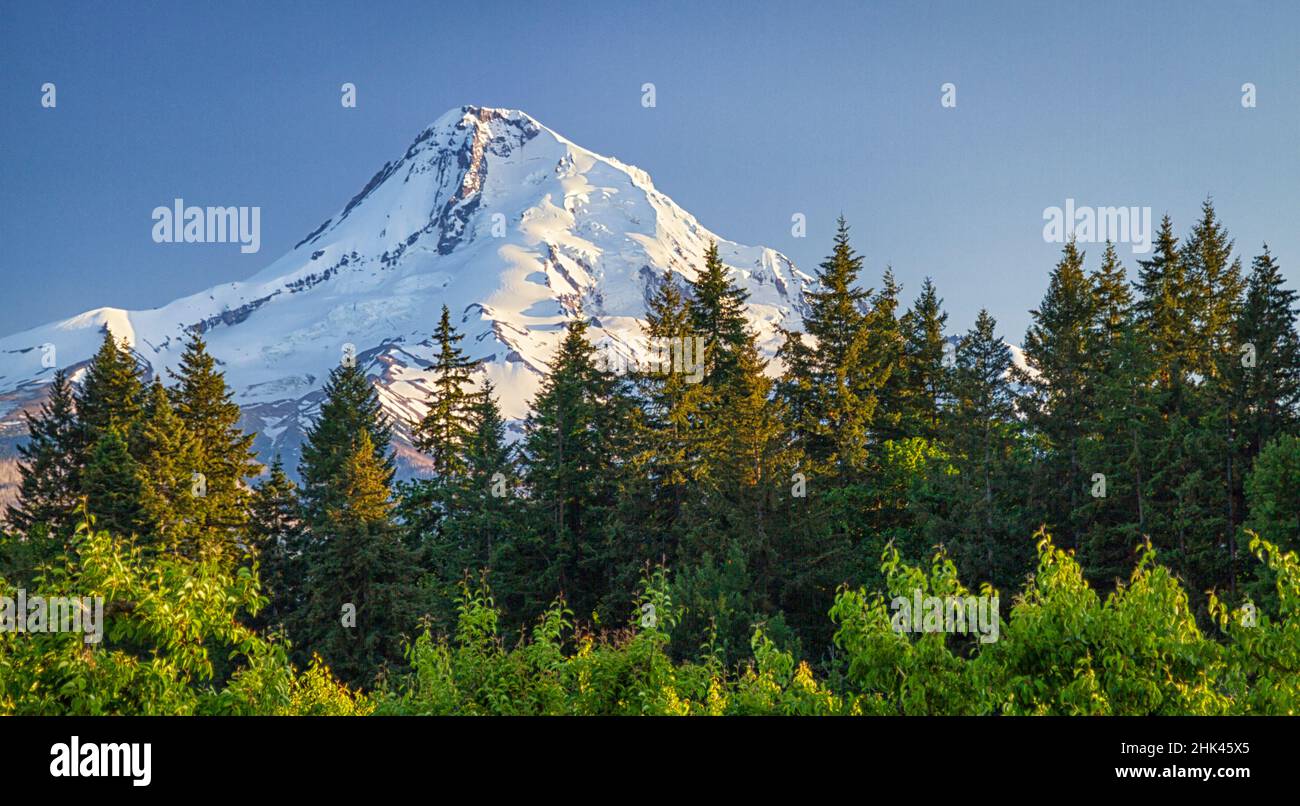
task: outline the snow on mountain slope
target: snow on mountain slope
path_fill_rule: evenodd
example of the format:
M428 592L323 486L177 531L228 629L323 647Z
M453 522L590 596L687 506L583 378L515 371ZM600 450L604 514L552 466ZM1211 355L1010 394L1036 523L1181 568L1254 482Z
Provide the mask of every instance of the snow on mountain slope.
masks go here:
M128 341L146 373L176 369L189 328L201 330L245 413L244 427L259 434L256 447L265 461L278 453L294 468L305 427L316 413L323 381L351 344L399 429L399 463L407 470L420 463L401 428L424 413L433 328L444 303L466 338L462 345L496 386L507 418L523 418L566 324L580 310L593 320L592 341L628 360L647 354L638 319L644 315L648 284L668 269L692 279L712 239L736 282L750 293L749 315L769 356L777 347L777 325L796 326L803 311L802 291L814 281L773 249L740 245L715 235L656 189L645 171L583 149L519 111L468 106L449 111L418 135L400 159L385 164L360 193L286 254L246 281L217 286L149 311L103 308L0 339L0 434L10 442L22 435L20 410L38 405L54 369L42 365L43 345L54 344L59 364L77 374L98 346L105 328Z

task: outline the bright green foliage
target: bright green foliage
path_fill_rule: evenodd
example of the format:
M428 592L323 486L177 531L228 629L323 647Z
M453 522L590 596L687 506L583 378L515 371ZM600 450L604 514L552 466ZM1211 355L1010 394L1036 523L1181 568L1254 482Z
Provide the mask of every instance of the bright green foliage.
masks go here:
M835 643L847 656L845 676L851 690L858 692L852 705L855 711L865 714L965 714L978 712L979 694L976 681L966 674L963 660L950 651L945 634L938 632L925 633L915 639L893 627L890 599L880 593L868 594L864 589L840 591L830 614L836 624ZM890 596L911 600L918 589L922 596L965 596L970 594L957 579L956 566L940 552L928 572L902 564L897 551L891 546L884 551L882 566ZM987 586L982 594L997 595Z
M1211 594L1210 611L1218 626L1227 633L1229 641L1223 649L1223 670L1219 676L1220 686L1233 699L1233 712L1266 715L1300 715L1300 616L1300 562L1295 551L1285 551L1256 535L1250 534L1248 549L1269 571L1259 576L1274 579L1273 595L1277 603L1276 614L1253 611L1249 603L1233 610Z
M240 623L239 614L255 612L262 604L255 569L241 568L235 573L216 560L196 561L170 554L156 555L107 532L84 528L78 531L67 564L53 570L27 595L103 597L103 642L87 643L83 632L0 632L0 714L81 715L286 714L290 713L363 714L372 708L368 700L340 686L318 665L301 674L288 664L283 646L267 641ZM213 676L217 653L230 656L235 672L224 684ZM0 592L13 597L12 586L0 579Z
M541 615L528 641L509 650L497 632L498 615L487 583L463 589L455 642L424 634L409 647L411 673L394 696L379 705L379 713L538 715L714 715L732 713L828 714L838 710L838 700L813 680L811 669L775 647L759 629L754 634L755 659L732 681L715 659L676 665L664 650L677 613L664 570L656 568L643 576L627 628L599 635L573 628L572 615L563 600L558 600Z
M728 668L706 646L698 660L673 663L663 648L678 611L661 569L644 576L628 629L599 637L572 627L572 615L560 599L544 612L528 640L509 650L497 631L498 613L486 582L463 589L455 639L423 635L409 648L411 672L378 708L383 713L440 714L842 714L846 715L1115 714L1204 714L1295 713L1299 704L1300 562L1264 541L1252 540L1252 550L1275 570L1284 611L1277 619L1262 617L1249 627L1247 609L1232 610L1212 598L1212 609L1223 631L1222 642L1204 634L1194 620L1186 593L1146 543L1126 584L1104 598L1088 586L1071 552L1058 548L1040 531L1037 571L1026 589L1012 599L985 584L975 593L961 584L954 563L941 551L925 569L908 565L891 546L882 553L887 594L843 588L831 609L839 655L831 685L773 642L762 625L752 629L751 660ZM898 600L915 596L986 597L1001 613L994 641L936 631L909 634L896 628Z

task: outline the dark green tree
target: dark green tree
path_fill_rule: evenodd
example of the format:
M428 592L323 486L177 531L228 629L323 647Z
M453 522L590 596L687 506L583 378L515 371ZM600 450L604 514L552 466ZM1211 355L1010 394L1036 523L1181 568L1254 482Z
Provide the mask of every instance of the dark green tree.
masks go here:
M902 365L902 412L900 430L907 435L933 440L938 436L941 426L941 414L946 386L945 347L945 329L948 315L942 310L942 302L932 281L927 277L917 298L902 319L904 342Z
M328 509L340 505L338 479L364 430L388 484L392 481L394 470L390 449L392 437L391 427L374 388L356 359L348 358L333 370L323 389L319 415L308 431L302 451L299 472L302 482L300 492L306 520L312 524L325 517Z
M305 602L295 634L298 650L320 654L339 678L355 685L372 685L385 671L404 666L402 651L403 636L410 637L419 615L421 598L416 587L416 559L401 539L400 531L393 522L389 483L391 468L376 455L369 431L362 427L331 482L335 488L315 522L305 556L306 569Z
M1092 329L1095 322L1093 286L1083 269L1084 257L1072 239L1065 246L1060 260L1050 275L1047 292L1038 308L1030 312L1031 323L1022 342L1027 369L1015 373L1017 380L1028 389L1020 401L1030 428L1042 439L1041 453L1035 471L1034 499L1045 503L1040 514L1059 545L1077 549L1084 526L1078 520L1089 475L1083 465L1088 423L1093 414Z
M232 565L245 554L241 539L248 512L248 480L260 472L252 446L254 436L241 430L242 413L199 332L192 329L184 350L170 395L177 419L184 428L193 454L192 472L195 489L193 513L196 549L201 556L219 558Z
M575 613L584 618L597 611L609 618L622 611L632 592L642 549L624 539L617 516L622 477L633 448L636 408L623 379L598 366L586 335L589 323L581 317L571 320L526 422L523 446L523 477L527 488L533 547L520 546L522 558L543 557L542 567L528 568L532 578L523 596L527 612L540 612L559 592L565 595Z
M88 365L81 383L75 395L77 418L82 430L80 463L84 464L89 461L90 453L98 439L114 429L121 435L128 434L141 410L143 399L143 390L139 370L126 342L118 343L106 328L104 338L99 349Z
M982 309L973 327L963 337L956 349L950 383L951 411L947 419L951 430L945 444L954 473L943 472L937 480L944 500L939 517L927 521L934 543L950 545L965 578L981 578L999 587L1015 587L1029 569L1033 553L1032 516L1026 516L1024 506L1028 467L1028 454L1016 415L1016 397L1011 385L1012 360L1009 347L996 333L996 320Z
M263 628L281 628L304 605L306 590L305 554L307 537L296 486L284 471L281 459L277 454L270 467L268 474L252 491L247 531L249 543L256 551L263 594L267 599L267 604L253 620L255 626Z
M434 339L435 355L431 368L433 375L432 385L427 399L428 410L415 429L415 446L430 457L434 474L441 477L453 476L464 472L463 456L472 428L472 373L476 363L465 356L457 344L465 338L451 324L448 309L444 304Z
M204 518L206 483L200 472L200 443L173 408L167 392L156 376L149 388L141 415L133 430L130 441L139 483L141 512L147 534L141 536L147 544L162 550L177 551L191 558L200 558L208 546L204 546L205 527Z
M19 461L19 499L7 509L7 520L10 525L26 534L39 524L45 524L52 542L58 543L70 533L76 522L75 512L80 495L80 467L78 463L79 434L72 388L63 369L57 369L51 382L48 397L37 413L23 411L29 439L17 446Z
M96 526L113 534L125 536L138 535L148 537L148 520L142 505L143 491L139 476L138 465L131 455L126 438L115 428L110 428L98 438L91 450L90 459L82 473L82 490L87 502L87 511L95 520Z
M718 252L716 242L711 242L706 251L704 267L697 272L696 280L689 282L690 296L688 307L691 335L702 336L705 346L705 380L714 385L721 383L734 368L738 352L745 344L748 322L745 312L745 304L748 294L731 283Z

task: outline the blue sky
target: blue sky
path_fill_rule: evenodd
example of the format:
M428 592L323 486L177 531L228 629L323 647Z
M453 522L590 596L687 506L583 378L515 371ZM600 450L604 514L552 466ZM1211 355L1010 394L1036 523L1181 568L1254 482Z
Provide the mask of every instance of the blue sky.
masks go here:
M1300 279L1300 5L1292 3L1061 3L791 2L393 3L83 4L7 2L0 40L0 222L0 332L6 334L102 305L146 309L217 283L248 277L276 258L349 200L386 160L397 158L420 129L451 107L468 103L519 108L584 147L644 167L661 189L713 230L736 241L778 247L810 273L828 249L836 215L844 213L867 263L867 285L890 263L911 299L925 275L934 276L956 329L968 327L980 307L989 307L1007 338L1018 343L1060 248L1042 240L1044 207L1147 205L1186 232L1206 195L1212 195L1246 262L1267 241L1293 283ZM151 211L178 196L199 205L260 205L262 251L245 255L231 245L158 245L151 241ZM340 107L341 83L358 85L358 109ZM40 86L56 83L58 108L40 108ZM1258 107L1242 109L1241 84L1257 85ZM941 83L957 86L957 107L940 107ZM791 237L790 216L807 215L808 237ZM640 105L644 82L657 85L657 107ZM1132 272L1137 258L1120 250Z

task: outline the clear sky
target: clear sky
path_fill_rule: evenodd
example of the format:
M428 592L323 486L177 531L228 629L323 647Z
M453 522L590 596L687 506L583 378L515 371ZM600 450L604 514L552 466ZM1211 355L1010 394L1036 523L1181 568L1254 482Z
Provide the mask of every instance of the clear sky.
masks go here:
M1156 218L1168 211L1184 235L1205 196L1212 195L1246 262L1267 240L1293 284L1300 279L1300 6L1292 2L812 2L392 2L50 3L5 1L0 34L0 333L6 334L102 305L146 309L217 283L252 276L344 205L387 160L398 158L419 130L452 106L478 104L522 109L578 144L646 169L659 188L725 238L780 248L810 273L828 249L836 215L847 216L872 284L889 262L911 298L925 275L934 276L956 328L967 328L982 305L1000 319L1002 335L1018 343L1060 248L1043 240L1043 210L1073 197L1080 206L1150 205ZM231 245L161 246L151 241L151 211L178 196L195 205L260 205L262 251L245 255ZM341 108L339 86L348 81L358 87L357 109ZM792 238L790 220L797 211L807 215L808 237ZM44 82L57 85L57 108L39 105ZM939 104L944 82L957 85L956 108ZM1243 109L1241 86L1257 86L1257 108ZM656 108L641 107L643 83L656 84ZM1132 272L1136 256L1120 250ZM1088 247L1090 268L1101 250Z

